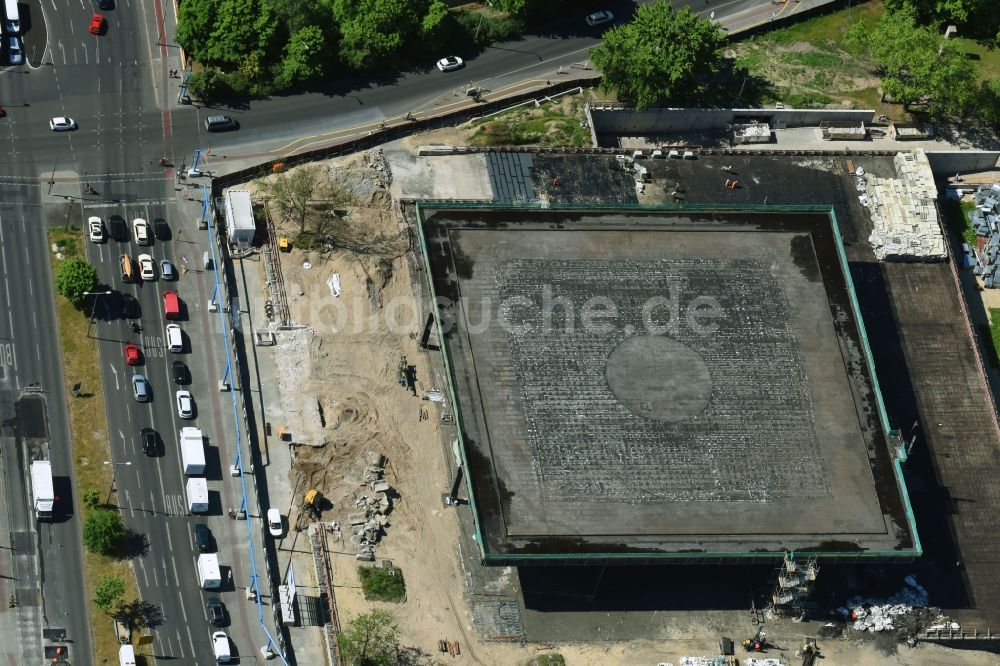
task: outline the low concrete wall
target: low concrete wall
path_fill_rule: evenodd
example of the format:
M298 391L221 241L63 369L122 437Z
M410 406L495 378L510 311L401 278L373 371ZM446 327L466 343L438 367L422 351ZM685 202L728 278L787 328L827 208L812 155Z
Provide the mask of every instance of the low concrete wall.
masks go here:
M876 116L875 110L757 109L703 109L669 108L646 109L642 111L624 108L592 107L589 112L594 132L598 135L635 136L648 136L701 131L722 131L737 118L757 118L769 123L774 128L812 126L819 126L821 122L858 122L871 123Z
M930 151L926 153L932 171L937 178L953 175L957 173L967 173L988 171L1000 166L1000 151L971 151Z

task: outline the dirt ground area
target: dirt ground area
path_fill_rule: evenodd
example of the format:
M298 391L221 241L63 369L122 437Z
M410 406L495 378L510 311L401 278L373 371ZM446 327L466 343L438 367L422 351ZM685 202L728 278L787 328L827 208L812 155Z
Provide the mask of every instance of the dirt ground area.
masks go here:
M473 627L466 577L459 558L460 528L455 509L443 507L442 496L452 481L451 457L445 455L449 435L439 417L452 406L441 402L429 374L432 360L418 345L426 315L416 310L413 284L425 278L418 272L388 191L392 176L371 167L376 161L359 156L330 163L328 174L355 194L353 201L340 207L338 224L351 228L347 238L377 241L319 250L296 249L280 255L291 319L298 328L281 334L282 344L275 350L280 404L294 445L290 485L297 498L308 488L318 488L333 506L323 513L324 523L337 522L341 533L327 532L333 563L337 608L342 621L378 606L393 612L401 632L401 645L412 650L412 663L509 665L526 664L539 655L557 652L571 665L680 663L680 656L712 654L717 649L718 629L706 625L702 634L683 640L550 644L496 642L481 639ZM371 484L373 459L384 456L384 479L391 487L388 521L374 552L378 560L390 559L406 580L406 600L398 604L367 602L363 597L357 572L359 543L352 543L351 516L360 512L358 497L375 498ZM949 650L931 645L893 648L874 640L865 642L831 641L820 644L825 664L863 666L984 666L1000 664L997 655ZM791 646L800 641L797 624L776 628L770 637ZM438 640L459 641L462 654L455 658L437 651ZM275 216L279 235L296 236L297 223L282 222ZM404 356L409 382L400 383L400 363ZM787 665L798 664L793 651L784 654ZM293 527L299 519L295 511L288 517Z

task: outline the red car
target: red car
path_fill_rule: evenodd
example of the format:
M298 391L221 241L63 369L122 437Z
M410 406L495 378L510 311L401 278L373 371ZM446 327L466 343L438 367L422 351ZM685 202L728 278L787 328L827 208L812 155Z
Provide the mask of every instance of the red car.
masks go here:
M141 361L141 355L138 346L132 343L127 343L124 347L125 358L127 365L139 365Z
M105 17L99 13L93 13L89 28L89 32L95 35L99 35L103 33L105 26Z

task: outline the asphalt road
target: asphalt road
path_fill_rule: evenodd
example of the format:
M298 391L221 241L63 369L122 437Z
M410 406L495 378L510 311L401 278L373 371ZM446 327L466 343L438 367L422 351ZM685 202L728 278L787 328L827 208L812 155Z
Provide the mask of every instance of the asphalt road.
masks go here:
M56 331L56 325L45 235L39 217L38 192L0 181L0 197L4 202L22 201L0 205L0 268L4 288L0 292L0 311L7 313L0 323L0 353L4 358L4 386L0 396L0 406L6 414L12 410L15 418L4 423L4 481L17 587L20 644L11 645L22 650L23 664L39 661L42 629L65 629L74 663L91 664L90 627L82 567L80 522L75 520L71 489L74 475L58 336L37 334L41 331ZM38 522L30 508L30 460L47 458L51 461L58 500L53 522Z

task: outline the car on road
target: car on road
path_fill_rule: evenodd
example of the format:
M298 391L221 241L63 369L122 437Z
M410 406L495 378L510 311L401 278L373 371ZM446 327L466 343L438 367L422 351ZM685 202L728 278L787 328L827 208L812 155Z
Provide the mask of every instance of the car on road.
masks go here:
M225 632L219 631L212 634L213 651L215 658L218 663L229 663L231 658L229 639Z
M11 36L7 38L8 53L9 63L12 65L19 65L23 63L23 54L19 38L16 36Z
M98 35L102 34L105 31L106 25L105 17L99 13L93 13L88 30L91 34Z
M193 534L197 550L201 553L209 553L214 551L214 541L210 528L204 523L197 523L193 525Z
M184 419L189 419L193 418L194 408L193 399L190 392L184 389L176 391L176 399L178 415Z
M176 324L168 324L166 327L166 338L169 351L175 353L181 353L183 350L183 335L180 326Z
M127 365L136 366L141 364L141 353L139 347L133 343L126 343L124 346L124 354Z
M110 10L114 8L114 0L97 0L96 4L99 9L104 10Z
M152 242L147 221L141 218L135 218L132 223L133 229L133 233L136 243L140 245L151 245Z
M222 627L226 626L226 611L223 603L218 597L209 597L206 602L206 609L209 620L212 625L218 627Z
M182 361L173 361L172 366L172 376L175 383L179 385L187 384L190 380L188 369Z
M140 269L140 276L143 281L151 281L155 280L155 273L154 262L150 254L142 254L138 256L138 261Z
M157 453L157 434L155 430L149 427L141 428L140 435L140 439L143 451L146 456L155 456Z
M88 234L91 241L95 243L102 243L106 240L106 236L103 223L100 217L93 216L88 218Z
M56 131L68 131L77 129L77 123L72 118L64 117L55 117L50 120L49 125L51 130Z
M605 10L590 13L585 19L587 25L592 26L600 25L614 21L614 16L612 12Z
M161 218L154 220L154 232L157 239L163 241L170 240L171 236L170 228L165 220Z
M268 530L271 536L279 538L283 535L283 525L281 513L278 508L270 508L267 512L266 517L267 515L266 521Z
M447 72L457 70L464 67L464 62L462 58L457 56L449 56L439 60L436 65L439 70L443 72Z
M206 129L210 132L234 130L238 129L239 125L237 121L232 117L228 115L215 115L206 117L204 124Z
M134 397L137 402L148 402L150 393L148 382L144 375L138 374L134 374L131 379Z
M164 317L167 319L178 319L181 313L180 306L180 300L176 291L168 290L163 293L163 303Z
M109 216L109 234L112 239L121 242L125 242L129 241L128 228L123 217L116 215Z
M175 268L171 261L167 259L162 259L160 262L160 274L163 280L168 281L176 280L177 274Z

